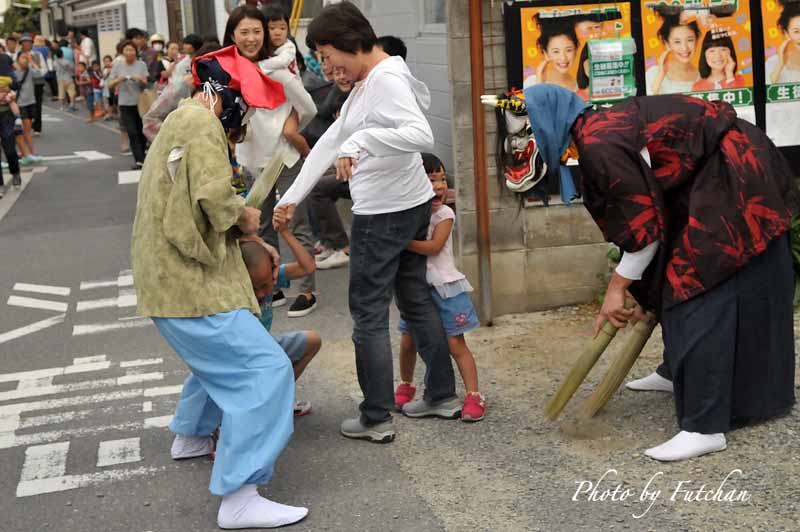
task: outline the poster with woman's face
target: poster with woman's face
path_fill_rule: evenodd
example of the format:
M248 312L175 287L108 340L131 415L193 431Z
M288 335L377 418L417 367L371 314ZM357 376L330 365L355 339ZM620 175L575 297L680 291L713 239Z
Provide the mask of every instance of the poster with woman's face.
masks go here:
M766 95L766 117L767 133L778 146L800 145L800 121L796 120L800 113L800 1L784 0L768 0L762 2L762 12L765 55Z
M643 38L647 95L683 93L694 95L709 100L721 100L742 108L737 110L742 117L755 122L753 103L753 66L749 2L743 1L716 2L691 0L683 2L642 0Z
M523 72L524 88L539 83L553 83L574 91L584 99L589 100L589 66L587 41L594 39L631 37L631 23L630 4L626 2L612 4L570 5L525 7L521 9Z

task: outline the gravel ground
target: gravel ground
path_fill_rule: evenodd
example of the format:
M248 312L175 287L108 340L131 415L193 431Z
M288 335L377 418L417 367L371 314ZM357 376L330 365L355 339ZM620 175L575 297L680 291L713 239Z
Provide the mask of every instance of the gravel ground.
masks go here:
M602 530L669 531L797 531L800 506L800 407L789 416L729 433L727 451L675 464L662 464L643 456L643 451L672 437L678 431L671 396L666 393L619 391L601 413L588 422L577 422L572 412L597 384L614 353L624 343L625 333L619 335L557 422L547 422L541 412L588 339L596 307L588 306L499 318L493 328L483 328L467 336L478 362L482 389L490 402L487 417L481 423L397 418L398 438L392 446L393 457L410 476L420 496L429 504L448 531L598 531ZM328 345L332 364L355 401L359 397L353 368L351 343ZM658 328L631 372L633 379L649 374L660 361L663 346ZM721 485L721 494L737 500L709 500ZM395 508L394 518L412 508ZM795 318L796 331L800 325L800 313ZM422 381L420 363L416 382Z

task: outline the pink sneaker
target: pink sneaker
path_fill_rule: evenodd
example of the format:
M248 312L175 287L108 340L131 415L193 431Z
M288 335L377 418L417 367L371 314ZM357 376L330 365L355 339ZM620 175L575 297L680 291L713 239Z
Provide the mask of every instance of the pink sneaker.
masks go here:
M486 401L484 397L478 393L469 393L465 398L461 414L461 420L467 422L476 422L482 420L484 416L486 407Z
M415 396L416 388L412 385L406 383L402 383L397 386L395 393L395 404L397 409L401 410L404 405L412 400Z

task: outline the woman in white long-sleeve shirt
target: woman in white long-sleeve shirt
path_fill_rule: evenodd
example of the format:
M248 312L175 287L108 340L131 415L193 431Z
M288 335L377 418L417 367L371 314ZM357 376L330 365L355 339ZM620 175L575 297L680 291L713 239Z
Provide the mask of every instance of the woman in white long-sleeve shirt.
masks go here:
M432 188L423 168L420 152L431 150L434 141L431 129L422 112L430 104L430 94L426 86L413 77L402 59L389 56L374 44L377 39L371 26L361 12L349 2L327 6L308 28L308 42L314 44L326 63L343 69L348 77L358 82L342 109L340 116L314 146L294 184L282 197L277 208L291 212L309 193L326 170L335 163L339 179L349 179L353 206L350 270L349 305L354 324L353 337L359 383L364 395L360 417L342 422L341 433L347 437L387 442L394 438L395 433L390 412L394 405L392 356L389 335L389 307L394 293L402 316L410 326L422 357L428 366L424 399L403 412L412 417L433 416L452 418L458 417L461 405L455 394L454 376L445 334L426 285L426 258L406 250L411 240L425 240L431 212Z

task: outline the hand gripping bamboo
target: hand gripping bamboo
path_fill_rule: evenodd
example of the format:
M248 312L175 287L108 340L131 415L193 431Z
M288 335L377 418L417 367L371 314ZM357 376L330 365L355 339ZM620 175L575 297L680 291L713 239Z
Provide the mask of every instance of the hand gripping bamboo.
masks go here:
M605 406L618 389L627 375L654 331L657 321L652 313L648 312L645 320L638 322L634 327L629 338L624 347L613 361L601 382L589 398L585 400L577 416L584 419L591 418Z
M604 321L597 337L593 338L576 362L572 369L554 396L545 408L545 416L552 421L556 419L584 380L617 333L618 329L608 321ZM632 308L635 304L633 300L626 298L625 308Z
M274 186L283 168L283 162L284 156L283 152L278 152L269 160L251 188L246 198L246 206L260 209L267 196Z

